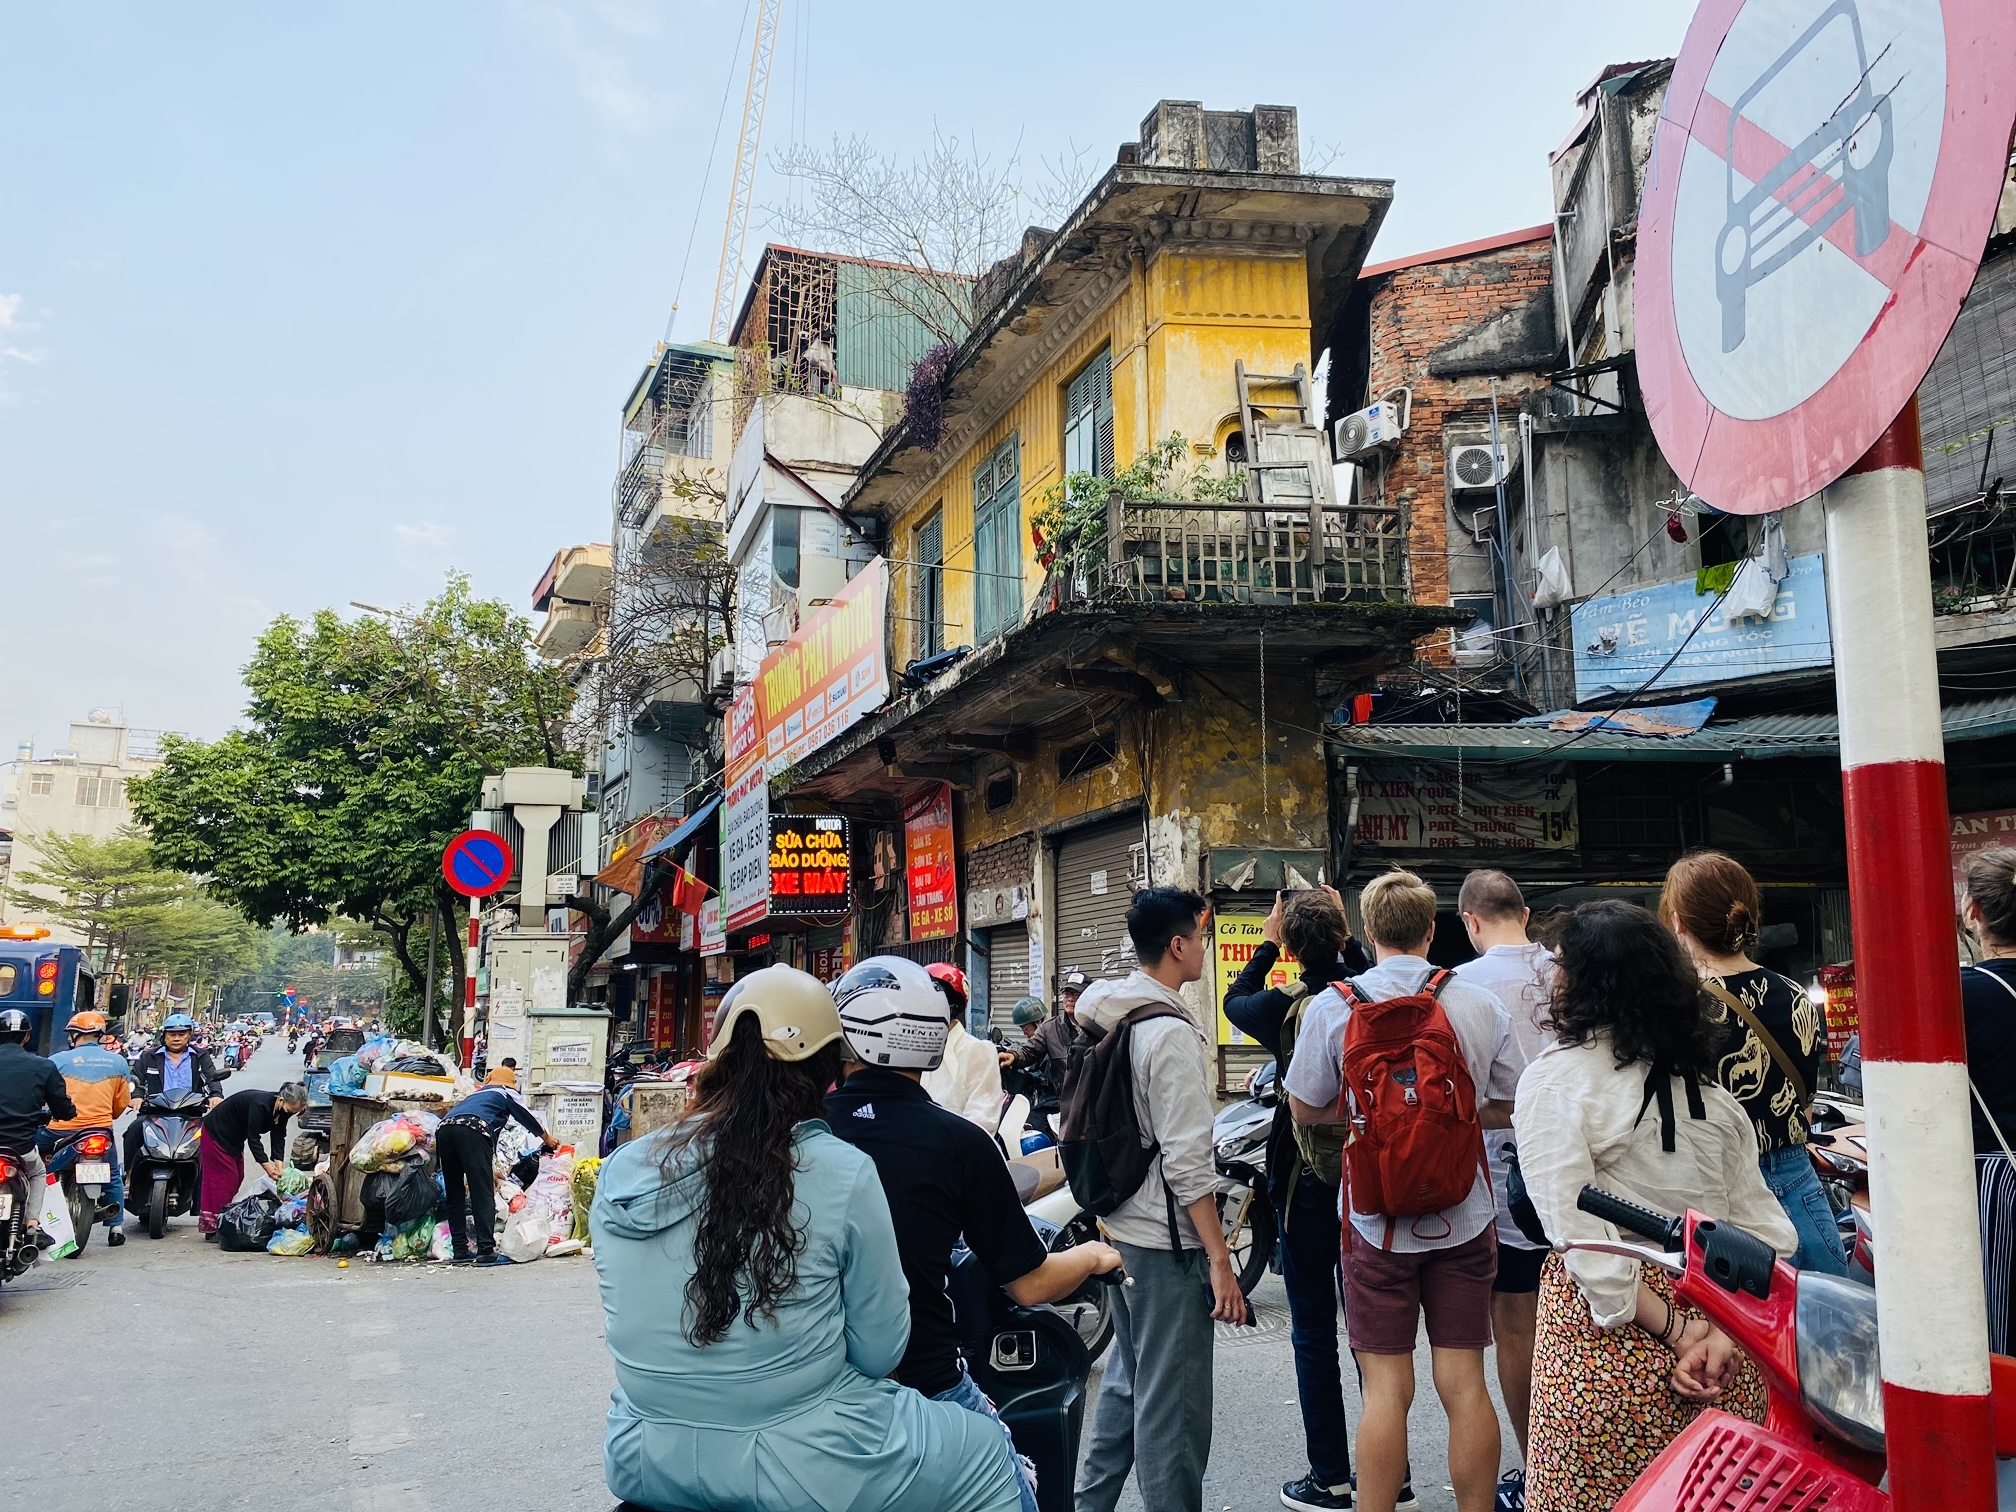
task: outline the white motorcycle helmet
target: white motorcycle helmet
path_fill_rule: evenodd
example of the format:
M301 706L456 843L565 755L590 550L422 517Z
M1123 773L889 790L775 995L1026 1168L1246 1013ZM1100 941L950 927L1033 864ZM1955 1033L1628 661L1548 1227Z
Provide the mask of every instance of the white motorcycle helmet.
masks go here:
M942 1062L950 1026L950 1006L923 966L906 958L883 955L862 960L844 974L832 990L847 1043L854 1058L865 1065L917 1071L935 1070Z

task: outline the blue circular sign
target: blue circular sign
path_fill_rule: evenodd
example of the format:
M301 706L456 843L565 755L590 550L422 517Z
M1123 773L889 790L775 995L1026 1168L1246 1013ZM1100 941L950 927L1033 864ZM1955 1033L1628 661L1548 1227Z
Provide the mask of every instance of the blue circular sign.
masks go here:
M512 849L501 837L488 831L466 830L452 839L445 848L442 863L443 874L451 889L465 897L486 897L501 891L508 883L515 861Z

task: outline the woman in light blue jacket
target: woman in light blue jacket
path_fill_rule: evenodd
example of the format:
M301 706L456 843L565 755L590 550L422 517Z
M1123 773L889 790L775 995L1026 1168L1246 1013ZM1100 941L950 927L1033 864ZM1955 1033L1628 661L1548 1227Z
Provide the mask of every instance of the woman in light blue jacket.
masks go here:
M676 1128L624 1145L602 1165L590 1222L616 1382L604 1446L607 1486L627 1503L663 1512L1013 1512L1021 1501L1006 1441L997 1425L956 1405L932 1401L885 1378L908 1343L908 1298L886 1200L872 1162L821 1122L823 1094L838 1076L843 1032L829 992L812 976L775 966L743 979L725 1001L691 1116Z

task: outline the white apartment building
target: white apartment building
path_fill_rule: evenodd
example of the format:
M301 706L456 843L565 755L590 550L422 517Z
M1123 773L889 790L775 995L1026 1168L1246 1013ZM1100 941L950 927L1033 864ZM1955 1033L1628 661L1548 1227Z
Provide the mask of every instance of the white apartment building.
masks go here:
M51 928L52 938L65 943L83 943L80 937L35 910L20 880L42 863L37 837L48 834L85 834L108 839L132 821L128 786L160 768L160 731L129 728L118 711L95 709L81 722L70 724L67 745L37 759L32 743L23 742L0 778L0 831L11 836L11 854L0 866L0 924L39 923Z

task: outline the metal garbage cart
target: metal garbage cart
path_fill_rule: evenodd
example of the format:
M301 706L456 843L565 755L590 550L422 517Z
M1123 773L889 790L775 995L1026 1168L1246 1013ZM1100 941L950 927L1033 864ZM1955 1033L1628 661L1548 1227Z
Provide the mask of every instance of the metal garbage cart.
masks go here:
M318 1253L326 1253L338 1235L356 1233L364 1223L362 1188L367 1174L350 1164L349 1153L358 1139L375 1124L403 1112L422 1111L445 1116L450 1104L437 1098L375 1097L336 1093L330 1097L329 1169L316 1177L308 1192L307 1215ZM429 1156L429 1172L434 1170L434 1156Z

